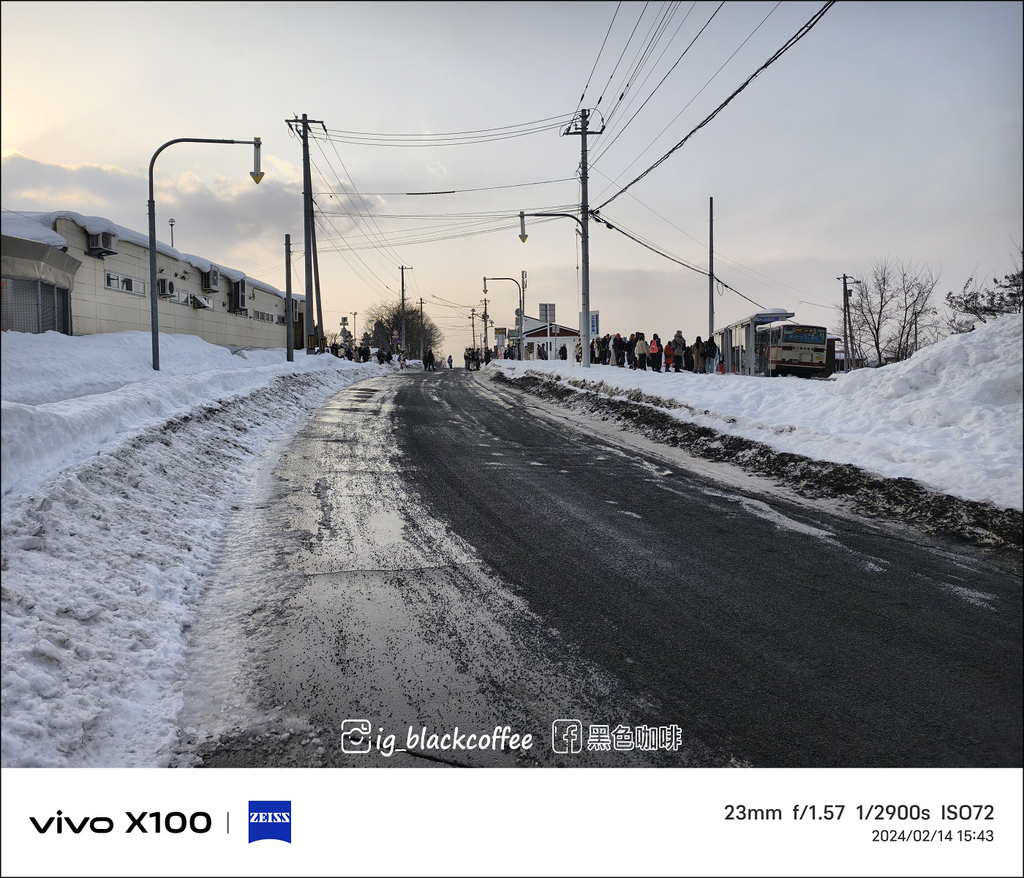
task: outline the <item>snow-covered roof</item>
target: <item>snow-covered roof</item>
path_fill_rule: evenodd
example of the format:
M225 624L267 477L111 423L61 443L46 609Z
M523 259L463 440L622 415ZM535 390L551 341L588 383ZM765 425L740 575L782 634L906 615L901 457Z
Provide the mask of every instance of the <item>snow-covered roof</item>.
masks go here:
M121 226L106 218L97 216L88 216L72 211L65 210L48 212L24 211L15 211L4 209L2 213L2 234L38 241L62 248L67 246L67 241L53 230L57 219L68 219L80 226L90 235L105 233L116 235L118 239L149 249L149 235ZM212 265L216 265L226 278L233 281L245 279L248 285L285 299L286 294L263 281L251 278L243 271L215 263L201 256L183 253L157 240L156 247L158 253L193 266L200 272L209 272ZM305 296L293 294L293 299L302 300Z
M0 234L46 244L61 249L67 246L66 240L49 226L44 225L35 218L35 214L31 215L4 209L0 215Z

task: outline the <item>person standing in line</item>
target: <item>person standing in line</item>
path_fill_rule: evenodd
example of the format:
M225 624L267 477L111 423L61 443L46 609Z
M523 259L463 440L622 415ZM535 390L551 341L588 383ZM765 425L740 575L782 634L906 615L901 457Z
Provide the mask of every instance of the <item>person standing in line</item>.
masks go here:
M658 334L654 333L649 344L649 356L648 360L653 372L660 372L661 368L663 352Z
M670 371L674 357L674 348L672 342L666 342L664 349L664 364L666 374Z
M453 359L451 355L449 355L447 359L448 368L451 370L453 367Z
M628 368L632 370L636 368L635 347L637 339L636 337L636 333L631 333L625 347L625 351Z
M635 346L635 351L637 368L646 372L649 353L649 346L644 337L644 333L640 332L637 335L637 340Z
M681 330L677 330L672 340L673 357L672 364L675 372L678 373L684 368L686 341L682 334Z
M703 343L701 337L697 336L692 348L694 363L694 373L700 373L704 371L704 364Z
M710 337L704 344L705 370L709 375L716 371L718 352L717 343Z

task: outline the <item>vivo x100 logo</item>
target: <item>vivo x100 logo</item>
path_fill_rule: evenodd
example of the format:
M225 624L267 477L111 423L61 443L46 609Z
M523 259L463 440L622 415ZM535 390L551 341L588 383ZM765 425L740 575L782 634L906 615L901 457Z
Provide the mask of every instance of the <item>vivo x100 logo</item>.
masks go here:
M275 839L291 843L291 801L250 801L248 814L249 838L249 843L265 839Z
M134 813L126 810L127 824L125 834L136 832L143 834L165 832L178 835L187 831L198 834L207 833L212 827L212 819L207 812L201 811L188 815L179 811L162 813L157 811ZM44 835L51 832L62 834L66 831L76 835L84 833L105 834L115 831L115 820L107 816L87 816L73 817L58 809L55 814L43 820L33 816L29 818L37 832Z

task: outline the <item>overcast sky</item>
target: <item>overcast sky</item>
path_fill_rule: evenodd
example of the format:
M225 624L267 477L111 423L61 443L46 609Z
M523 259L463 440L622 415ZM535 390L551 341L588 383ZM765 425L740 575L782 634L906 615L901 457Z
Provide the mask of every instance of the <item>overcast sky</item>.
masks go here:
M600 332L707 335L709 199L714 198L715 275L731 287L714 296L716 327L746 316L760 306L789 308L801 321L836 327L841 275L866 276L874 262L890 256L940 275L939 294L960 289L969 275L1000 276L1011 271L1022 240L1022 3L838 3L677 151L670 152L824 8L822 3L121 3L99 16L89 3L2 3L2 207L13 210L73 210L145 232L148 164L160 145L179 136L262 141L263 183L253 185L251 147L179 143L159 155L155 175L158 236L168 242L172 216L176 248L246 272L284 290L284 234L292 235L294 290L302 292L302 150L286 121L304 113L317 122L311 147L325 324L329 332L354 311L359 333L368 307L400 297L403 264L408 306L423 308L445 334L444 352L458 355L483 309L483 277L527 277L527 313L536 317L538 302L555 303L558 322L576 326L580 291L578 224L567 218L527 219L528 242L519 242L518 212L573 211L579 204L580 135L562 135L581 107L593 111L590 151L590 201L610 223L671 258L591 222L591 309L600 311ZM509 281L488 282L487 309L496 326L512 325L519 292Z

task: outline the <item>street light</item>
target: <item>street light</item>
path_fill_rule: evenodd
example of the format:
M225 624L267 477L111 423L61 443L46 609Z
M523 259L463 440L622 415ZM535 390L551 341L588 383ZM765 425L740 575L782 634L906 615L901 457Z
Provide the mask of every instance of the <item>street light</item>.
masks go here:
M173 234L175 221L172 217L168 221L170 228L170 244L173 249L174 246L174 241Z
M483 277L483 293L487 292L486 284L488 280L503 280L510 281L516 284L519 290L519 307L517 310L517 325L519 337L518 350L518 359L523 360L523 341L525 312L524 289L522 284L513 278L507 277ZM523 274L525 284L525 271Z
M153 154L149 167L149 199L148 203L150 282L152 350L153 369L159 372L159 341L158 318L156 232L154 189L154 168L156 159L162 151L173 144L185 142L196 143L243 144L254 145L254 170L249 174L257 185L265 175L260 169L260 153L261 139L256 137L250 141L241 141L222 139L190 138L177 138L165 143Z
M527 214L520 210L520 239L525 243L527 236L525 229L525 216L544 217L567 217L573 219L580 225L582 241L582 288L581 292L582 306L582 311L580 323L581 353L581 367L590 368L590 307L589 284L589 236L586 210L583 219L571 213L554 213L550 212L532 213Z

